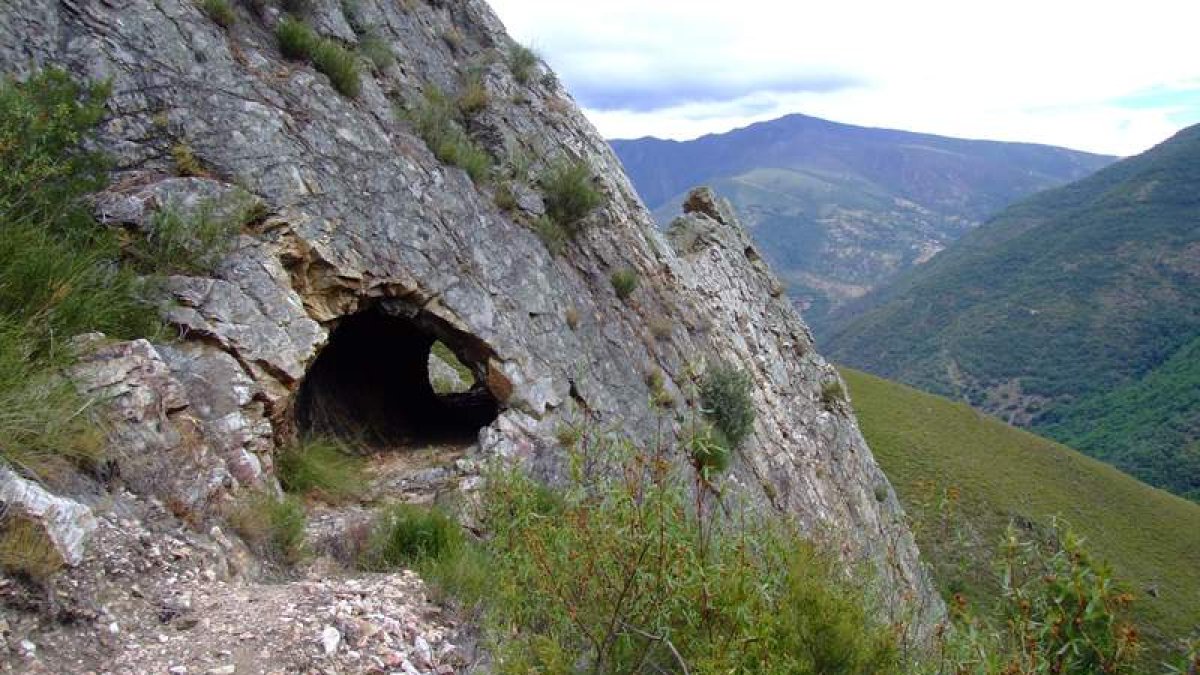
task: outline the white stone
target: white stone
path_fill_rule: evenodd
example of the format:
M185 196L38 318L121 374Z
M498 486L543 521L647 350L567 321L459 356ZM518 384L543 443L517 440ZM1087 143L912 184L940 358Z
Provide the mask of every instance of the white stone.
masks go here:
M336 652L341 641L341 634L334 626L327 626L322 630L321 637L321 642L325 655L332 655Z

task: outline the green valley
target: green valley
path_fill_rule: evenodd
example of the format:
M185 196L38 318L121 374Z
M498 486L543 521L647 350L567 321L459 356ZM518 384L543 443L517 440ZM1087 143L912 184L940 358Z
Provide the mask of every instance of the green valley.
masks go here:
M921 267L861 302L866 311L832 336L828 348L840 362L957 399L1022 426L1028 426L1117 464L1151 483L1194 497L1200 485L1195 443L1200 431L1200 373L1195 361L1200 330L1200 160L1200 127L1192 127L1144 154L1115 164L1082 181L1037 195L1010 208Z
M1087 548L1108 562L1135 595L1134 614L1149 650L1146 663L1155 663L1173 650L1177 641L1200 628L1200 506L1144 484L1099 461L985 415L964 404L957 403L851 369L842 368L864 436L907 511L924 558L932 565L935 580L945 596L962 593L972 605L984 610L1000 593L993 567L997 545L1010 521L1032 535L1044 531L1057 516L1086 539Z

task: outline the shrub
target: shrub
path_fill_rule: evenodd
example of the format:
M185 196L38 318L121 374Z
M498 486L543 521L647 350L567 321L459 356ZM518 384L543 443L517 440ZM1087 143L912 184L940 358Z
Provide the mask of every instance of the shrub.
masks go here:
M296 60L307 60L312 58L320 39L315 32L302 21L285 15L276 26L276 35L281 52L285 58Z
M584 162L562 162L549 166L539 179L539 184L543 190L547 216L573 236L579 231L579 222L601 203L602 196L593 183L593 176L590 168Z
M729 442L730 448L737 448L752 431L755 414L751 393L752 383L750 377L734 364L724 361L717 361L706 370L700 385L700 393L703 411Z
M365 549L360 556L359 565L364 569L375 571L387 571L437 560L448 559L459 554L464 544L461 526L440 510L408 504L395 504L384 508L375 518Z
M355 498L361 494L366 485L365 463L360 458L350 455L343 444L333 439L313 437L299 439L278 451L275 458L276 474L283 489L287 492L319 498L330 503L340 503Z
M228 0L201 0L200 6L203 12L212 20L223 28L228 29L236 24L237 17L235 12Z
M306 555L305 535L306 516L303 504L294 496L286 495L281 498L265 492L254 492L242 498L229 516L229 521L234 530L244 539L249 547L258 555L283 564L296 564Z
M367 35L360 40L359 49L371 62L377 71L382 71L393 65L396 60L395 54L386 40L377 35Z
M511 73L519 84L526 85L530 83L539 59L536 53L528 47L515 42L509 49L507 62Z
M1045 553L1039 544L1022 540L1011 523L1002 542L998 565L1002 595L995 617L973 618L962 601L951 606L958 621L944 650L946 664L953 672L1010 673L1059 673L1063 675L1119 674L1135 672L1140 646L1137 632L1126 619L1133 597L1115 582L1106 566L1095 563L1081 540L1068 530L1054 530L1054 549Z
M685 440L685 446L693 465L706 480L725 471L731 462L732 454L729 441L718 428L704 421L698 421Z
M650 319L648 323L651 335L656 339L662 341L668 340L671 336L673 331L674 325L670 319L660 316L655 316Z
M788 527L777 524L727 524L698 516L688 505L692 502L685 479L665 462L624 449L596 448L603 456L619 458L610 479L586 477L578 472L565 490L552 491L515 472L490 475L483 503L485 528L491 533L478 554L491 573L480 600L485 628L500 673L557 672L652 673L666 672L847 673L889 672L897 659L889 631L873 619L861 590L847 583L831 557L823 556Z
M490 175L493 164L491 156L472 141L457 121L455 108L440 91L432 88L426 92L424 100L409 116L419 134L439 161L463 168L475 183L484 183Z
M617 297L623 300L629 297L639 284L639 276L635 269L626 267L614 271L611 275L610 280Z

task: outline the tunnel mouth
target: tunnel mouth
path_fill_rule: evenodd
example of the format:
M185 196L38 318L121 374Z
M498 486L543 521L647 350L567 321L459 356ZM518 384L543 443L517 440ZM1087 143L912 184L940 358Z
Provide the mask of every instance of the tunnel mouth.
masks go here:
M310 366L296 396L294 414L299 433L306 436L333 436L370 451L412 448L435 444L468 444L477 441L479 430L496 419L501 405L485 384L490 350L479 339L458 330L435 317L382 303L339 319L327 343ZM434 386L430 374L431 350L440 341L465 368L459 368L472 378L454 387Z

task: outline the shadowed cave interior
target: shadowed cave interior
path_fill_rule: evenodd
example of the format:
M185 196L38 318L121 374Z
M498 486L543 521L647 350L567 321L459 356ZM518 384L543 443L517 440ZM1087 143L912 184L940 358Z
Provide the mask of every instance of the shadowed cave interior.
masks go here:
M477 338L457 331L428 316L406 316L406 311L391 311L381 304L341 319L308 371L296 398L295 417L300 433L307 435L331 435L374 450L402 449L434 444L475 442L479 430L496 419L500 408L494 396L481 382L488 351ZM429 355L435 342L441 340L462 363L475 373L475 382L461 392L437 393L430 380Z

